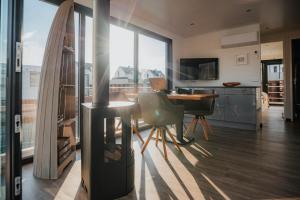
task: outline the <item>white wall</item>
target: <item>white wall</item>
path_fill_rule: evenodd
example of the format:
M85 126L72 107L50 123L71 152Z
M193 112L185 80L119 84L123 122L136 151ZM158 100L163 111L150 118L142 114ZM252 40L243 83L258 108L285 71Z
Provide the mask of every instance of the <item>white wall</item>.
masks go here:
M182 81L178 80L178 74L179 69L178 64L174 70L175 84L173 85L180 86L220 86L224 82L230 82L234 81L241 82L242 85L247 85L256 86L260 85L261 81L260 58L260 44L248 46L229 48L221 48L221 38L224 36L243 33L251 32L255 31L259 31L259 27L258 23L253 25L245 26L237 28L214 32L196 36L184 39L182 43L182 58L189 58L214 57L219 58L219 80L207 81ZM248 65L236 65L236 55L247 54L248 56Z
M279 59L283 59L283 42L281 41L277 42L263 43L261 45L261 60L268 60Z

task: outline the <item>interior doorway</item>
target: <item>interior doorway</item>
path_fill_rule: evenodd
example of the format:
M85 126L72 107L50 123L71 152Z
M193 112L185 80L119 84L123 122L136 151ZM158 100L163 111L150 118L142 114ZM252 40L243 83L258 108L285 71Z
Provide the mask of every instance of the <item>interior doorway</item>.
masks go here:
M284 72L285 72L283 62L283 44L282 40L277 42L265 43L261 44L261 63L262 85L262 99L263 111L269 110L273 107L281 107L277 109L282 110L281 114L283 117L283 111L285 91L284 92L285 87L285 83Z
M294 119L298 119L299 121L300 115L300 39L293 39L292 42L292 64L293 82L293 97L294 107Z

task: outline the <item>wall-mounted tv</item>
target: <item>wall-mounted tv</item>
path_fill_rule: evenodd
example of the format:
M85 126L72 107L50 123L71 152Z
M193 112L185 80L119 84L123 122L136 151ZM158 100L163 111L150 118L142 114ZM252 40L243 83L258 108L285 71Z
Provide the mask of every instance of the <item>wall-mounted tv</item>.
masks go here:
M180 60L180 74L179 76L180 80L215 80L219 79L219 63L218 58L183 58L181 59Z

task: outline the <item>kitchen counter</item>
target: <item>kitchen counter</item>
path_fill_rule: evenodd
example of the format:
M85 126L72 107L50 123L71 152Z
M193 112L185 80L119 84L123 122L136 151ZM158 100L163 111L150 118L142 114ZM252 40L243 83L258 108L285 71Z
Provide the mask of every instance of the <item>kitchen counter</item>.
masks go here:
M261 90L260 86L239 86L235 87L213 86L208 86L204 87L200 86L201 87L176 87L176 89L182 88L183 89L188 89L192 92L197 89L201 89L205 88L214 89L216 93L220 97L215 99L215 107L213 115L207 116L207 118L212 125L226 127L242 129L251 130L258 130L261 125Z

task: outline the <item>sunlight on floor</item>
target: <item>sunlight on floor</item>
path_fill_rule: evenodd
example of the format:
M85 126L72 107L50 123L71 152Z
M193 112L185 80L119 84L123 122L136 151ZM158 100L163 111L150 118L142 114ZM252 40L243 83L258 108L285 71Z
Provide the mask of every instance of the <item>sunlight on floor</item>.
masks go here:
M75 199L77 192L78 188L82 186L80 186L81 180L81 161L79 160L74 163L67 177L66 177L64 182L60 188L56 196L55 195L55 200L71 200Z
M221 196L226 200L230 200L230 199L217 185L209 178L205 175L206 174L201 173L204 178L211 184L216 191L218 191Z

